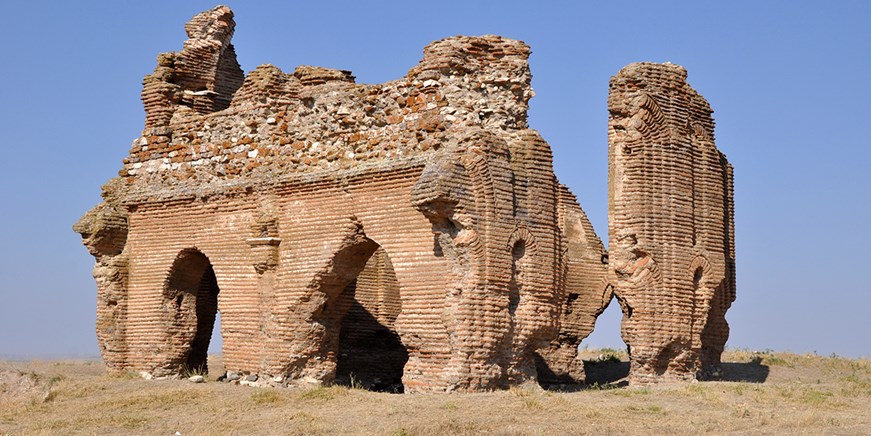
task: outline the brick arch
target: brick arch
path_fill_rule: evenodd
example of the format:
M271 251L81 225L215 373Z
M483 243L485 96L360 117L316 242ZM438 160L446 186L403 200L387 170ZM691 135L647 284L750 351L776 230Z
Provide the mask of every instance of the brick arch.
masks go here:
M355 383L372 390L395 392L402 392L404 388L402 381L404 368L408 358L408 350L396 328L396 322L402 307L400 285L388 252L380 244L366 262L364 267L352 282L347 285L337 300L338 306L347 305L348 309L341 321L336 366L336 383L349 384Z
M445 389L445 368L450 356L450 336L451 320L445 317L443 312L432 309L447 306L446 296L451 290L448 283L452 275L452 266L446 257L434 254L434 238L430 221L412 207L393 209L386 215L382 209L371 208L364 204L356 203L356 208L367 237L381 246L392 263L398 286L401 309L392 325L408 352L408 360L405 365L402 381L403 388L406 392L439 391Z
M398 275L395 270L393 263L394 254L393 247L389 247L382 244L378 238L371 236L367 234L366 239L376 244L377 248L370 256L366 263L363 270L358 274L356 280L371 278L387 282L389 289L384 289L388 294L379 295L379 304L387 305L391 306L388 311L387 316L391 322L394 322L398 316L402 306L402 299L401 282ZM363 277L364 274L369 274L369 277Z
M702 276L710 276L712 273L712 267L710 263L706 257L702 255L697 255L690 263L688 270L693 277L697 272L701 272Z
M692 281L692 309L690 323L691 337L701 341L701 331L707 323L707 319L710 309L710 304L716 290L717 284L713 283L712 279L714 272L711 264L705 256L700 254L695 257L690 263L688 271ZM699 350L702 347L702 343L693 343L692 347Z
M166 343L170 348L165 354L165 360L160 366L163 371L172 374L179 374L188 370L207 371L207 352L218 310L218 294L220 290L217 277L212 262L202 251L194 247L182 249L176 256L166 274L161 296L161 320L168 325Z
M508 294L509 302L508 308L510 316L514 317L517 309L524 297L530 290L530 284L525 276L529 275L532 261L531 260L535 258L537 249L534 235L525 227L519 225L509 236L507 247L511 254L511 276L508 286L509 296ZM511 328L514 328L513 321Z
M311 319L320 332L312 358L323 365L324 381L345 384L356 382L370 389L396 392L402 390L402 372L408 357L408 353L393 325L400 309L399 285L387 252L381 245L364 235L361 228L360 233L346 240L330 259L325 269L315 276L310 287L318 297L319 303L312 307ZM382 299L380 293L391 294Z
M507 245L511 250L518 241L523 240L528 251L528 253L533 254L537 249L534 235L524 226L518 226L514 230L509 237Z

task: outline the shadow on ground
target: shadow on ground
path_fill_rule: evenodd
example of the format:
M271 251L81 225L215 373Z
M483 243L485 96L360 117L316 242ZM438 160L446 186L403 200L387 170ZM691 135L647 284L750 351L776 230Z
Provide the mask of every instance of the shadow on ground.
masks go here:
M770 371L768 365L762 365L762 357L756 356L747 362L722 362L723 374L717 381L738 382L763 383L767 380ZM584 361L584 366L587 385L601 385L622 382L629 374L629 362L609 360L607 361Z
M581 384L571 382L561 383L541 384L543 389L562 392L575 392L588 389L609 389L623 387L628 385L626 378L629 372L629 363L615 359L609 359L605 360L583 360L586 383ZM539 370L546 369L550 368L540 367Z
M730 362L722 363L723 371L722 381L739 382L764 383L767 379L770 371L769 366L761 364L762 358L758 356L754 356L749 362Z
M629 361L609 360L583 360L586 382L583 384L558 384L542 386L548 390L554 390L566 392L574 392L587 389L618 388L628 386ZM723 376L715 381L737 382L764 383L767 379L770 371L768 366L762 364L762 358L757 356L746 362L722 362Z
M628 376L630 366L628 361L610 360L598 361L600 360L585 360L583 362L587 385L603 385L618 382L624 379Z

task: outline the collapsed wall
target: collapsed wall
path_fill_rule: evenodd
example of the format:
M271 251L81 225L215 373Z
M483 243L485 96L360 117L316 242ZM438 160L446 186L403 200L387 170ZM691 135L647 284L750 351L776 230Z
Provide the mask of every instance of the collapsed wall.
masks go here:
M625 67L611 79L609 101L609 237L611 281L623 309L622 333L631 355L631 380L641 382L656 380L717 377L721 372L720 357L729 332L724 314L735 298L735 263L732 167L714 144L714 123L708 102L686 83L686 69L670 64L636 63Z
M374 85L357 84L349 71L303 66L289 74L266 64L243 76L230 41L235 27L231 10L222 6L195 16L185 28L189 38L180 52L159 55L156 70L143 81L146 128L134 143L118 176L103 187L104 202L85 215L74 227L97 260L98 336L103 357L110 369L138 371L148 377L176 376L189 369L206 367L208 344L215 318L220 311L225 368L270 383L320 383L353 378L374 389L417 391L489 390L549 377L578 381L583 375L576 348L610 298L604 248L572 195L555 180L550 147L527 123L528 100L533 96L528 62L529 48L522 42L494 36L448 38L426 46L423 60L400 80Z

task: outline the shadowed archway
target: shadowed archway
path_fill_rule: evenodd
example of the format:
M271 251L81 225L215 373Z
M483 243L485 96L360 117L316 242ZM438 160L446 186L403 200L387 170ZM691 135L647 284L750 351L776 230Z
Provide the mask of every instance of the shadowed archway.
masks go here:
M177 256L170 271L164 290L164 313L170 316L172 343L175 348L174 358L168 365L178 373L189 371L206 373L208 369L207 355L218 309L218 295L220 291L212 264L204 254L195 249L185 249Z
M401 309L399 286L393 267L387 252L374 241L364 237L357 243L340 251L333 259L333 273L321 285L327 296L327 300L319 317L321 322L326 328L324 342L327 352L334 356L336 365L335 384L351 385L377 391L394 392L403 392L402 378L404 366L408 359L408 353L395 329L395 321Z

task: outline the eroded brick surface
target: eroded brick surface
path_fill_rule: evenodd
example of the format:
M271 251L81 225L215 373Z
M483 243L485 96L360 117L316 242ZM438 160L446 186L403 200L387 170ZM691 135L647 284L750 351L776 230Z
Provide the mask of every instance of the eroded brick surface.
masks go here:
M611 79L609 102L609 211L610 263L616 294L623 307L623 337L631 351L631 379L642 382L664 378L687 378L715 376L720 373L720 357L729 332L724 314L735 298L734 241L732 167L714 145L714 125L709 104L686 83L686 69L672 64L637 63L627 66Z
M266 64L243 76L230 41L236 26L229 8L219 7L195 16L186 27L188 38L180 52L160 54L155 72L144 79L142 97L147 119L141 136L135 140L118 176L103 187L104 202L83 216L74 228L97 261L94 274L98 287L97 335L108 368L141 372L145 377L170 377L207 365L206 352L216 313L220 313L225 367L233 374L256 375L257 384L356 382L373 389L413 392L480 391L530 382L567 383L583 381L583 367L576 350L612 297L607 252L574 197L553 175L551 148L527 123L528 100L533 96L526 44L497 36L451 37L426 46L423 59L400 80L374 85L356 84L350 72L305 65L290 74ZM704 333L708 362L718 358L726 332L712 327ZM712 289L717 259L706 257L702 288ZM627 290L619 294L625 306L640 307Z
M608 254L602 242L595 233L592 226L583 210L578 206L577 199L564 185L560 185L558 200L558 217L563 239L563 249L564 277L561 285L563 289L560 313L560 327L558 335L548 347L539 350L538 379L544 384L555 385L576 383L585 379L583 363L578 357L578 346L593 330L597 316L602 314L612 300L613 291L608 279Z

